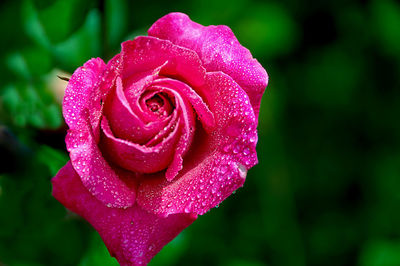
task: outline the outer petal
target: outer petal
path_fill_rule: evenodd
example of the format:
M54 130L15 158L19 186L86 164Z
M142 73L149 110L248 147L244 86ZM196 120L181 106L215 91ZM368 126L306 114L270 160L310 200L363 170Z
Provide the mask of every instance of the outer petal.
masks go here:
M139 187L137 200L138 204L147 210L162 215L167 215L177 213L195 213L201 215L221 202L244 183L248 168L254 166L257 162L255 146L257 141L256 122L252 107L246 94L234 80L220 71L206 74L206 86L208 86L208 101L215 118L217 128L208 135L200 126L195 136L195 141L184 160L184 167L176 179L172 182L165 181L161 178L143 181Z
M161 218L144 210L136 205L127 209L120 209L107 207L90 194L82 184L80 179L74 170L71 164L67 163L52 180L53 186L53 196L65 206L72 211L85 218L98 232L102 238L112 256L116 257L118 261L121 265L142 265L148 263L161 249L166 244L179 234L182 230L191 224L197 217L194 215L182 214L172 215L165 218Z
M97 146L97 142L99 135L98 123L102 112L102 104L100 100L104 97L104 92L102 88L109 86L113 81L115 74L113 69L117 63L119 57L114 57L107 67L100 58L90 60L75 71L67 86L63 104L63 111L65 119L70 128L67 135L66 140L67 148L70 153L71 160L80 177L87 188L97 197L106 204L116 207L128 207L133 205L135 198L135 188L127 186L121 179L104 160Z
M69 129L66 139L67 148L70 153L71 161L86 188L98 199L108 206L124 208L132 206L135 200L135 188L127 185L123 180L111 167L104 159L98 147L93 134L89 127L89 115L87 110L83 112L82 116L86 115L86 121L82 120L77 123L77 129Z
M189 49L175 45L169 41L155 38L154 37L140 36L131 41L122 42L122 50L121 54L122 58L122 78L123 80L136 73L154 69L165 63L160 74L164 75L172 76L185 81L194 86L200 86L204 84L204 79L205 71L197 54L193 51Z
M72 129L76 128L78 123L77 122L82 116L85 109L94 109L93 102L93 94L97 94L99 91L99 86L102 79L102 74L106 67L106 66L102 59L98 58L93 58L85 63L84 66L78 68L74 73L69 81L65 91L65 94L63 102L63 115L67 124L71 130ZM100 110L100 105L98 102L97 106Z
M207 71L222 71L230 76L245 90L249 97L257 118L258 116L260 103L262 95L268 83L268 77L266 72L257 60L253 59L251 53L239 43L229 27L225 26L210 26L206 27L192 21L186 14L178 13L171 13L156 21L148 31L149 36L152 36L170 41L177 45L185 47L195 51L201 59Z

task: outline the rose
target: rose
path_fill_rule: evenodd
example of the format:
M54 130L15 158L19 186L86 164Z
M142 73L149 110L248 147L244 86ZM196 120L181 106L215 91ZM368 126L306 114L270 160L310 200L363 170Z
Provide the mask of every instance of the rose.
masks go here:
M144 36L122 43L122 51L106 64L99 58L91 59L73 73L66 89L63 105L63 115L69 127L66 142L71 159L52 180L54 197L69 209L87 219L100 234L111 254L123 265L133 265L146 263L167 243L197 218L221 202L244 183L247 170L257 163L256 150L257 134L256 130L260 101L268 80L267 73L245 48L241 46L229 28L225 26L203 26L193 22L185 14L171 13L160 19L148 30L149 36Z

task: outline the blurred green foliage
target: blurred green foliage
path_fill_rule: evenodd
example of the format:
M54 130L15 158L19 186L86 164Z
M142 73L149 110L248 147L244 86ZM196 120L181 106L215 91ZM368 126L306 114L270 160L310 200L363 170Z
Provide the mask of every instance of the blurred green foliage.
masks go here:
M150 265L219 265L224 266L295 265L349 265L372 266L400 265L400 78L400 4L394 0L322 1L285 0L281 1L232 0L212 1L194 0L174 2L155 0L145 4L124 0L86 1L69 0L8 0L0 3L0 142L0 265L117 265L115 259L111 258L97 233L79 217L66 211L51 195L50 179L68 159L64 146L65 126L51 81L57 68L70 73L90 58L99 56L107 60L119 51L121 42L143 34L154 21L171 11L183 11L200 24L225 24L231 27L242 44L247 47L268 71L271 80L262 102L259 126L259 165L250 170L245 186L215 209L201 217L158 254Z

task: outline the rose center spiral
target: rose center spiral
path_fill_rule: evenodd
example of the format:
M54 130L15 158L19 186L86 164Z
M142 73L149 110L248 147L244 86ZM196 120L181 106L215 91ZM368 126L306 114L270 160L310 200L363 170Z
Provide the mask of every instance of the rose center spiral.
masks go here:
M154 115L161 118L162 117L166 117L170 115L174 109L175 106L174 106L173 102L168 94L163 92L158 92L151 91L144 94L141 101L142 110L147 110L152 116Z
M164 106L164 102L162 98L157 94L150 98L151 99L146 100L146 104L149 109L153 112L157 112L161 109L160 108Z

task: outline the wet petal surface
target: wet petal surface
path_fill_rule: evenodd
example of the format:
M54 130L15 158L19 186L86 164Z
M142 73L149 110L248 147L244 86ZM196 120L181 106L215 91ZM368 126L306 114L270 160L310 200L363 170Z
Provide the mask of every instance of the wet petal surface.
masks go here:
M170 241L185 228L191 224L197 217L195 215L183 214L172 215L166 218L162 218L146 211L136 205L126 209L110 208L106 206L87 191L70 163L67 163L52 180L53 188L52 195L67 208L85 218L98 232L105 243L111 255L116 257L118 261L121 265L145 265L160 251L162 247Z
M122 44L122 50L121 54L123 61L121 78L124 80L133 74L147 70L151 70L156 68L165 63L160 74L163 75L167 75L186 82L196 87L204 84L204 80L205 70L197 54L193 51L189 49L175 45L169 41L151 37L140 36L131 41L127 41Z
M268 83L268 75L262 66L254 59L249 51L240 44L228 26L210 26L206 27L192 21L186 14L178 13L171 13L156 21L148 31L149 36L153 36L162 39L168 40L176 44L190 49L196 52L201 59L207 71L222 71L230 76L245 90L249 97L257 118L258 116L260 103L262 95Z
M249 99L246 94L234 80L222 72L214 72L206 74L206 85L209 93L207 97L216 122L216 128L210 135L203 130L196 131L195 140L185 160L185 167L173 181L169 182L161 178L148 180L144 180L139 187L137 200L138 204L147 210L162 215L167 215L177 213L195 213L201 215L221 202L244 183L248 169L257 163L257 159L255 147L257 142L256 121Z

